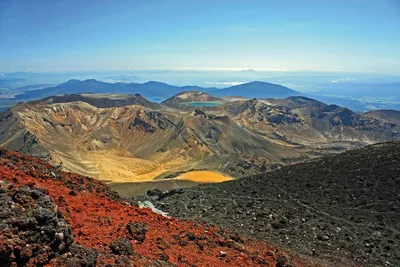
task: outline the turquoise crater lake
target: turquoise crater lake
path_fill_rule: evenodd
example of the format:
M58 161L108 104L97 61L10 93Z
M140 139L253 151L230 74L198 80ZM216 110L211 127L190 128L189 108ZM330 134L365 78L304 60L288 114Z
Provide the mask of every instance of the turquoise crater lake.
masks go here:
M219 106L222 104L218 102L197 102L193 101L191 102L185 102L181 103L183 104L196 107L212 107Z

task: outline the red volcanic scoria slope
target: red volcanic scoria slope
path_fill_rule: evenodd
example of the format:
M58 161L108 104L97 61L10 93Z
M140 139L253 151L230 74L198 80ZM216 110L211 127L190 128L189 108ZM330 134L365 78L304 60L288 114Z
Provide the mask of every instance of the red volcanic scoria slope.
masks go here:
M238 266L311 266L297 257L292 257L262 242L232 234L219 228L210 227L196 223L161 216L146 209L139 209L119 197L106 185L94 179L61 171L41 160L0 149L0 205L2 210L0 216L0 266L66 266Z

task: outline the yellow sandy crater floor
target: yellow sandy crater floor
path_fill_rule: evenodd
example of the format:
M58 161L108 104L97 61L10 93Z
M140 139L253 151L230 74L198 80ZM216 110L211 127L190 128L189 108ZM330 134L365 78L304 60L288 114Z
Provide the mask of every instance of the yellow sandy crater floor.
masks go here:
M147 160L129 157L125 157L108 154L93 153L90 155L97 165L96 167L100 173L98 178L101 180L106 180L114 182L136 182L151 181L157 176L165 172L165 170L162 165L149 160Z
M90 176L106 182L118 183L137 182L151 182L157 177L169 171L174 170L178 171L189 164L179 160L171 161L166 164L162 164L155 161L126 156L117 155L114 151L105 152L107 153L82 151L74 154L74 157L64 154L58 153L54 158L64 163L64 168L68 171L80 173L84 175ZM217 183L232 180L232 177L227 176L219 172L209 170L207 171L190 171L168 180L184 180L199 183Z
M186 173L182 174L175 178L170 180L189 180L194 182L203 183L217 183L232 180L232 178L230 177L217 172L209 171L191 171Z

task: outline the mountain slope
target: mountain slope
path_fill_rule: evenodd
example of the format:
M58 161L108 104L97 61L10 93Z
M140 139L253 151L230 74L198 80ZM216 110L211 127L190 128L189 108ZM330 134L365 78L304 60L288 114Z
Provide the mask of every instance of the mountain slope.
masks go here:
M63 172L40 160L0 149L0 205L2 209L0 225L0 263L5 266L168 266L208 266L273 266L287 262L303 266L318 266L309 261L307 262L270 247L265 243L227 232L222 229L166 217L154 213L149 209L140 209L131 205L126 201L120 198L104 184L96 180L75 174Z
M161 164L152 160L144 160L143 157L152 158L163 145L165 141L174 133L175 125L160 113L153 111L148 111L142 106L115 107L100 109L83 102L72 102L68 103L44 104L33 103L18 105L0 116L1 121L0 144L7 148L49 159L52 163L61 164L67 170L97 177L103 179L113 173L123 179L127 179L131 175L140 177L144 173L160 172ZM168 155L164 155L160 161L169 161ZM136 179L151 179L145 176ZM119 171L111 171L117 166ZM133 168L136 172L128 172Z
M253 98L282 98L290 96L298 96L303 94L288 88L281 85L264 82L258 81L253 82L237 85L222 89L213 91L211 94L217 96L237 96Z
M399 129L399 125L397 124L369 117L335 105L327 105L321 102L311 99L303 97L289 97L285 99L252 100L232 102L225 105L224 109L234 120L250 129L276 141L309 146L321 145L336 142L359 144L369 144L377 142L396 140L400 139Z
M399 124L400 124L400 111L392 110L373 110L371 111L365 112L364 115L387 121L392 123Z
M157 179L176 177L183 172L201 170L216 171L237 178L330 153L334 153L378 142L396 140L400 139L400 131L398 125L359 114L346 109L302 97L293 97L285 99L253 100L229 102L217 107L192 109L171 108L148 101L139 95L124 96L113 94L76 94L51 97L43 100L20 104L0 114L0 145L6 148L46 159L55 164L60 165L66 170L112 182L142 182ZM209 95L197 92L192 92L185 96L190 99L212 99Z
M239 170L225 164L248 158L255 155L266 158L269 165L279 163L285 158L305 156L306 151L295 152L285 147L270 142L264 138L242 127L228 117L207 114L199 110L183 114L157 111L136 105L121 107L97 108L84 102L53 103L47 104L45 100L16 106L0 115L0 144L6 148L47 159L56 164L61 164L64 169L102 179L121 182L138 181L150 181L156 177L171 170L180 171L196 168L200 169L207 168L218 169L222 171L229 169L232 174Z
M224 226L242 233L254 236L293 250L330 261L335 266L351 266L353 258L358 257L364 266L399 266L400 262L400 209L400 142L378 144L332 156L328 156L307 162L283 167L278 170L219 184L205 185L188 189L177 195L165 195L155 204L169 211L172 215L187 218L195 218ZM153 197L146 197L154 202L157 198L157 194Z

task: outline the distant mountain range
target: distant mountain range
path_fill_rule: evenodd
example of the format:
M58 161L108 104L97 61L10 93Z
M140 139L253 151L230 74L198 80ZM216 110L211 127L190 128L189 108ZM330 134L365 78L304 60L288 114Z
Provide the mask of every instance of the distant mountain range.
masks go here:
M43 89L27 91L16 96L17 99L24 100L28 100L39 99L51 96L62 94L91 93L108 93L131 94L140 94L146 98L156 100L163 100L173 96L181 92L193 90L208 92L216 96L237 96L255 98L281 98L291 96L296 96L303 95L299 92L295 91L283 86L265 82L251 82L222 89L214 88L204 88L197 86L175 86L164 83L154 81L150 81L145 83L108 83L102 82L92 79L82 81L74 79L56 86Z
M100 94L104 93L131 94L138 94L152 101L161 102L183 92L190 91L199 91L210 94L216 97L224 97L263 98L283 98L293 96L304 96L318 100L328 104L334 104L346 107L358 112L363 112L376 109L387 109L400 110L400 104L393 95L396 93L395 83L388 89L383 85L380 87L374 87L378 94L388 95L389 99L369 97L359 98L339 95L325 94L329 91L323 90L313 93L302 93L281 85L277 84L260 81L255 81L232 86L225 88L190 86L177 86L155 81L151 81L143 83L134 83L120 82L112 83L104 82L93 79L81 80L73 79L55 86L42 84L20 87L12 90L0 88L0 94L9 94L9 98L4 96L0 98L0 110L6 109L16 104L21 101L29 101L62 94L72 94L87 93ZM343 92L336 89L332 89L334 93ZM366 91L370 96L372 89ZM363 90L355 88L358 93ZM351 88L346 89L350 92Z
M152 102L146 99L139 94L127 95L120 95L98 94L67 94L65 95L61 95L49 97L42 100L41 102L45 102L47 104L65 103L78 102L84 102L98 108L119 107L134 105L139 105L148 108L156 109L161 107L159 104Z

